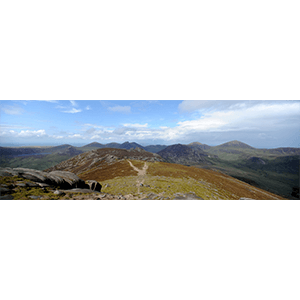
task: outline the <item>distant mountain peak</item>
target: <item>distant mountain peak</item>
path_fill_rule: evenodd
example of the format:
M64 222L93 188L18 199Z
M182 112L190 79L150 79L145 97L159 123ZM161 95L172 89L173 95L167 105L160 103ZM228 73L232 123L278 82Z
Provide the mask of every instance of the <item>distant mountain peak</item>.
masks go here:
M187 145L204 145L202 143L198 142L193 142L189 144Z
M222 144L219 146L217 147L231 147L242 148L246 148L253 149L253 147L249 146L249 145L239 141L235 140L233 141L232 141Z
M210 147L211 149L211 147L205 144L203 144L199 142L194 142L187 145L188 146L192 148L197 149L208 150Z
M176 144L167 147L161 151L158 152L159 155L167 161L169 162L183 164L187 165L199 163L209 163L208 160L208 154L201 149L199 148L194 148L190 146L180 144Z
M98 146L102 146L102 144L97 142L93 142L89 144L84 146L85 147L91 147L94 146L92 147Z

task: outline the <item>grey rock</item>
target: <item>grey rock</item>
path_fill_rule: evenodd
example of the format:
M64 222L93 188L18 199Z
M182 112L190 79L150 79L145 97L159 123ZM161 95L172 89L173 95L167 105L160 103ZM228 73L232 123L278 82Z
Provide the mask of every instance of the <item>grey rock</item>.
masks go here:
M10 189L2 187L0 187L0 195L3 194L9 193L12 191Z
M57 190L53 192L55 193L53 194L58 195L63 195L65 194L61 191Z
M36 182L45 182L50 180L47 180L47 173L42 171L32 169L20 168L14 168L13 171L18 172L18 174L17 176Z
M37 170L22 168L13 168L15 169L7 168L0 168L0 176L14 176L16 175L23 178L39 183L51 185L56 187L58 186L64 189L81 188L89 188L89 186L81 179L76 175L70 172L64 171L53 171L49 173Z
M158 196L158 195L154 193L150 193L146 196L147 197L142 200L153 200L157 198Z
M11 195L2 195L4 196L0 196L0 200L12 200L15 198Z
M53 171L49 173L48 177L55 179L55 183L63 188L69 189L70 188L88 188L88 185L81 179L76 175L70 172L64 171Z
M100 183L96 181L92 180L87 180L86 182L89 187L91 190L101 192L102 187Z
M205 200L200 197L198 197L195 193L191 192L189 193L178 193L174 194L174 198L172 199L177 200Z
M89 189L85 189L75 188L74 189L64 190L60 190L65 193L71 193L69 192L76 193L96 193L98 192Z
M46 187L50 187L51 186L45 183L37 183L39 187L46 188Z
M18 174L18 172L14 171L12 170L14 169L8 168L0 168L0 176L6 176L10 177L17 176Z
M34 196L29 196L29 198L33 199L31 200L36 200L41 199L41 196L36 196L32 195Z
M26 187L27 186L26 183L16 183L15 186L20 187Z
M39 184L37 183L26 182L26 186L31 187L39 187Z

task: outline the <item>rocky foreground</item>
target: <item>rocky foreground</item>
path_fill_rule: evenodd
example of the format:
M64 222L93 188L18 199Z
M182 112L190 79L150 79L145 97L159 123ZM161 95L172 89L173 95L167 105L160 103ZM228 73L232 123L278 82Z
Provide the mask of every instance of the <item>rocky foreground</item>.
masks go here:
M0 168L0 200L12 200L16 199L33 200L112 200L135 200L139 199L144 200L152 200L157 199L159 200L168 199L159 194L151 193L145 195L141 193L137 195L130 194L128 195L114 195L101 192L102 187L99 182L92 180L85 181L81 179L76 175L67 171L59 171L45 172L33 169L19 168ZM174 199L193 200L201 200L193 193L185 194L183 193L178 193Z
M74 173L67 171L51 171L47 172L32 169L20 168L0 168L0 200L115 200L193 200L216 199L238 199L242 200L261 199L280 199L279 197L258 189L219 173L218 176L211 171L202 170L185 167L179 165L173 170L174 165L170 164L150 163L146 162L138 168L129 161L124 161L138 174L135 176L123 176L101 182L103 186L97 181L93 180L80 178ZM196 175L201 174L202 178L193 179L193 170ZM163 170L170 177L165 177L161 172ZM184 171L190 171L189 176L184 175ZM151 170L149 174L145 174L147 170ZM211 183L209 175L213 175ZM177 171L180 166L181 172ZM136 166L140 163L136 161ZM179 178L172 178L175 176Z

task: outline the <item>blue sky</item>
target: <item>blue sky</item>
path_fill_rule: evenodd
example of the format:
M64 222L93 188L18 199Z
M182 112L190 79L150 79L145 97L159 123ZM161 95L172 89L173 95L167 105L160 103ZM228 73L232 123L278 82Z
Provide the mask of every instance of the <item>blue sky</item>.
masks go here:
M0 142L1 146L10 145L57 145L61 144L84 145L93 142L106 143L115 142L122 143L126 141L136 142L142 145L200 142L210 145L216 145L233 140L239 140L255 147L262 148L285 147L299 147L300 113L300 101L165 101L134 100L130 101L90 101L84 100L80 101L66 100L45 101L41 100L27 101L23 100L13 101L0 101Z

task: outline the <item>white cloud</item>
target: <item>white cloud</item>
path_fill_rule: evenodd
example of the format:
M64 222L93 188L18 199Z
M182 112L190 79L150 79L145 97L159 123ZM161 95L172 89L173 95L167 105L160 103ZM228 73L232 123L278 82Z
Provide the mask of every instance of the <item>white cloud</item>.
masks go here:
M202 138L207 136L207 140L214 142L214 137L219 140L221 139L227 141L241 138L241 141L247 142L247 138L251 135L253 145L258 140L263 140L269 142L272 138L274 141L278 130L283 135L289 133L291 128L296 132L300 127L299 117L300 113L300 101L262 101L254 101L250 104L239 101L229 105L215 106L214 109L208 108L201 111L201 113L195 112L186 120L177 122L176 127L160 126L154 128L147 123L143 124L133 122L123 124L119 127L105 126L94 124L84 124L79 132L57 132L57 135L47 135L45 130L26 130L20 127L2 127L0 131L0 136L15 138L35 138L48 137L49 139L96 140L100 142L107 142L109 141L122 142L127 140L141 143L150 141L158 141L158 143L172 143L197 141L204 142Z
M47 102L56 103L59 101L57 100L31 100L34 101L42 101ZM25 100L28 101L32 101L30 100Z
M0 131L0 135L2 136L11 137L24 138L41 137L46 137L47 135L45 131L46 130L23 130L19 132L12 130L8 130L10 131Z
M73 107L72 109L65 111L62 112L69 113L73 113L71 114L75 113L78 113L82 111L81 109L76 109Z
M70 138L84 138L82 135L78 134L73 134L71 135L67 136Z
M90 106L86 106L85 110L86 109L87 110L91 110L91 107Z
M127 127L131 127L144 128L148 127L148 123L143 124L133 123L135 124L126 123L128 124L123 124L123 126Z
M218 111L232 109L237 109L255 106L259 104L265 104L269 105L279 103L283 104L288 101L266 101L246 100L248 101L240 100L225 100L227 101L221 100L184 100L179 104L178 108L180 113L193 112L199 112Z
M71 105L76 107L77 106L78 106L75 100L70 100Z
M46 136L46 134L45 130L41 130L33 131L28 130L24 131L23 130L17 135L20 137L39 137Z
M19 106L15 105L11 106L12 105L7 105L2 107L1 106L1 110L5 112L4 113L11 115L20 115L24 113L24 110Z

